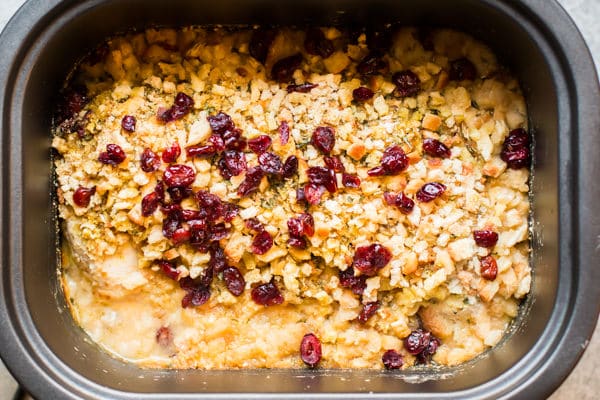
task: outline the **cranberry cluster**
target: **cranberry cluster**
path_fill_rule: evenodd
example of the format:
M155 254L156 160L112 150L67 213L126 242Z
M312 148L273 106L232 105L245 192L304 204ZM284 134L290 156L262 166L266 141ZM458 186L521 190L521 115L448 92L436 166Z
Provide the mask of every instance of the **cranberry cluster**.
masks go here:
M289 236L288 245L302 249L306 249L308 244L305 237L310 237L314 235L314 218L308 213L303 213L288 220L287 223Z
M417 361L421 363L429 363L433 355L441 344L439 339L430 332L419 328L412 331L409 336L404 339L404 348L411 354L417 356Z
M352 266L362 274L371 277L376 275L378 271L387 265L391 259L392 255L390 251L385 247L377 243L366 246L357 247L353 259Z
M342 287L350 289L354 294L358 295L362 295L366 287L366 275L356 275L355 270L353 266L348 266L345 271L340 270L338 275L340 283Z
M182 92L178 92L176 96L173 105L169 108L159 108L157 115L157 117L161 122L166 123L175 121L180 119L190 113L193 108L194 104L194 100L189 96Z

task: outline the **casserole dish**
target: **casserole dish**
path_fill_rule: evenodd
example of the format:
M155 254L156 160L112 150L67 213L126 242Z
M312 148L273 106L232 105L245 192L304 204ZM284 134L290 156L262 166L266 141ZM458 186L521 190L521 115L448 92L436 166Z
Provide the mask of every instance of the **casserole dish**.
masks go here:
M36 398L207 398L315 398L362 397L367 393L386 398L499 398L504 397L543 398L561 383L581 354L594 327L599 308L598 272L594 264L600 219L593 203L600 191L594 184L598 145L595 134L600 121L597 77L586 47L571 21L556 3L475 1L467 0L440 3L433 1L345 1L317 2L225 1L215 4L186 1L110 1L93 0L81 2L29 1L16 15L2 34L6 55L0 63L2 103L2 278L0 291L3 301L0 314L3 324L0 352L12 373ZM90 49L114 33L151 25L219 24L382 25L388 22L445 26L462 30L487 43L520 80L528 106L531 130L536 140L532 185L532 264L535 271L531 294L510 334L498 348L456 369L418 370L398 374L377 371L275 370L192 371L142 370L114 359L96 347L74 323L65 305L57 276L58 244L49 152L51 117L60 86L76 61Z

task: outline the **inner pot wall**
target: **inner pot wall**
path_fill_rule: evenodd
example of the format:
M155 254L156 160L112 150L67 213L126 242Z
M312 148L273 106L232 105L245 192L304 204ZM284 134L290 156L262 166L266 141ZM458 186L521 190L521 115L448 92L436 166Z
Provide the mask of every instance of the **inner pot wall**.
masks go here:
M9 367L33 394L45 398L89 397L134 398L137 393L145 393L144 398L160 398L161 393L222 393L298 392L306 394L363 392L396 393L398 397L443 398L473 396L499 397L510 392L549 394L565 375L566 371L549 372L554 384L515 388L535 375L536 369L556 356L552 349L558 347L573 307L580 271L576 260L586 243L572 241L577 229L572 218L579 218L575 185L578 167L573 141L577 134L577 87L562 49L544 23L527 7L535 1L512 2L463 0L444 2L432 0L320 1L222 0L218 2L183 0L64 1L30 1L17 17L32 26L8 27L19 30L25 41L14 46L17 55L6 73L3 125L3 189L3 224L3 290L9 311L5 320L20 339L10 354L22 353L28 356L8 361ZM73 321L63 299L57 278L56 225L49 157L51 118L58 90L76 61L88 50L113 34L151 25L226 24L332 25L381 26L386 22L443 26L460 29L489 44L503 63L519 78L528 106L530 128L535 136L535 173L532 182L532 259L534 274L531 297L516 323L514 333L490 353L458 368L392 373L381 371L326 371L284 370L181 371L143 370L114 359L98 349ZM550 13L564 13L553 3L546 3ZM575 361L581 351L562 358ZM179 398L171 394L164 398Z

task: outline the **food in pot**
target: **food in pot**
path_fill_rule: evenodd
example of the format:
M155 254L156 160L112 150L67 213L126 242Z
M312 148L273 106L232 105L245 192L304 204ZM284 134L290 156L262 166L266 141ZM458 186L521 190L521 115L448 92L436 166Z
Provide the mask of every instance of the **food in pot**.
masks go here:
M232 29L188 27L179 30L155 29L113 38L80 64L66 89L57 113L53 144L64 245L62 273L65 293L75 318L92 339L114 355L146 367L183 368L351 368L402 369L418 365L456 365L474 357L500 342L530 288L528 228L528 181L531 156L525 104L516 80L500 66L488 48L458 31L387 27L383 32L344 32L335 28L293 29Z

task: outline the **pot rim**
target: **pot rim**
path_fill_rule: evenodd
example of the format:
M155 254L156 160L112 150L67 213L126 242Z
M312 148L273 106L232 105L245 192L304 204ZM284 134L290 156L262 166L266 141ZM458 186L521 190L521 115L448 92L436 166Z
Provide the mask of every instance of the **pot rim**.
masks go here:
M540 2L535 0L507 1L480 0L501 10L518 21L540 46L545 46L553 55L550 67L559 84L556 90L569 96L559 96L559 110L567 110L569 115L559 123L561 153L559 157L559 205L575 200L576 204L560 208L561 238L568 241L575 254L560 253L559 287L552 315L541 337L546 342L539 343L537 355L530 352L511 368L491 381L479 386L458 392L406 394L375 393L369 396L375 398L459 398L508 397L539 398L549 395L568 375L583 353L594 330L600 309L600 271L593 262L598 255L597 238L600 234L600 207L595 204L600 195L600 186L595 181L595 172L600 169L600 142L595 136L600 125L600 92L596 70L587 46L572 20L556 1ZM51 35L63 21L67 21L104 0L65 2L58 0L28 0L9 21L0 36L4 49L0 64L0 124L3 130L0 152L2 193L0 200L2 227L0 298L0 319L4 328L0 331L0 355L15 378L34 396L46 398L73 398L104 397L118 399L138 398L138 393L123 392L95 384L72 370L53 355L37 332L24 297L22 279L16 266L21 265L22 230L19 226L20 212L20 193L22 181L20 156L7 151L12 146L21 147L19 116L12 107L14 97L22 96L22 73L31 69L31 55L37 51L36 42L37 37ZM280 398L281 394L236 393L224 395L206 394L204 398ZM303 394L296 398L360 398L361 394ZM199 398L197 394L167 394L170 399ZM145 399L163 398L163 394L144 394ZM571 263L575 264L572 269L562 267Z

